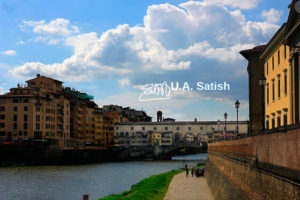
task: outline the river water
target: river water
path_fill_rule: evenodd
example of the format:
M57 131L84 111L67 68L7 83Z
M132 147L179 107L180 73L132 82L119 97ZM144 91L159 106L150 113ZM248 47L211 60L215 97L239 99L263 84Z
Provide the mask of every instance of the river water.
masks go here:
M175 169L183 168L187 164L193 166L202 161L207 159L207 154L195 154L197 155L179 156L173 157L172 161L145 161L123 162L106 163L85 165L67 166L52 166L14 167L0 168L0 200L82 200L83 194L90 194L90 200L94 200L112 194L117 194L130 189L131 185L136 183L149 176Z

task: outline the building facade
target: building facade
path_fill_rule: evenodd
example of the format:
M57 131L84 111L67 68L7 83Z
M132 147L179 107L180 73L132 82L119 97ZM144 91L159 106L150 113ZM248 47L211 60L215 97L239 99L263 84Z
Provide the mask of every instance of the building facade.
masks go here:
M248 76L249 98L249 133L257 132L261 130L262 128L262 123L264 114L263 101L262 95L265 93L263 93L263 89L259 84L259 80L264 74L264 60L263 60L259 58L262 51L265 47L265 45L261 45L250 49L244 50L239 53L244 56L248 61L248 68L247 66Z
M261 54L260 59L264 59L264 74L266 78L265 97L265 125L267 129L271 129L292 124L300 123L300 98L299 100L300 87L299 76L300 78L299 65L300 33L300 14L296 10L295 5L297 1L294 0L289 7L290 11L287 23L284 23L269 42Z
M141 145L150 145L154 142L148 140L155 136L155 140L159 138L157 134L161 135L159 140L161 144L167 145L171 145L172 143L191 142L199 143L201 142L205 143L210 141L214 139L214 135L221 133L226 136L227 132L228 136L235 132L237 125L235 121L227 121L225 126L225 121L179 121L177 122L123 122L115 124L114 146L122 146L126 145L130 146ZM248 121L239 121L239 134L243 135L248 133ZM224 134L224 132L226 126L226 130ZM152 137L153 133L155 135Z
M62 149L66 149L73 148L73 138L70 133L70 105L68 100L65 96L61 94L62 90L62 82L49 78L41 76L38 74L36 78L27 81L27 87L21 87L19 84L17 88L11 88L9 93L0 96L0 139L7 139L14 142L29 142L27 141L47 142L53 145L57 145Z

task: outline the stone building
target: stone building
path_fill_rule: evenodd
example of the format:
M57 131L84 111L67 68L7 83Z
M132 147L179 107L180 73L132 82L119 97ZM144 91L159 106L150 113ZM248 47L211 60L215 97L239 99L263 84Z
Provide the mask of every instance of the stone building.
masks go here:
M259 84L259 80L264 74L264 62L263 60L259 58L260 54L265 47L267 45L261 45L250 49L244 50L239 53L244 56L248 61L248 68L247 66L248 76L249 98L249 130L250 134L253 132L257 132L261 130L262 128L262 122L264 113L263 108L263 101L262 97L263 93L263 89Z
M210 141L215 133L223 133L225 129L225 122L223 121L218 123L218 121L178 121L176 122L124 122L116 123L115 125L114 146L122 146L126 144L134 146L131 142L137 139L141 142L139 144L149 145L153 143L148 141L152 134L161 134L161 140L168 140L168 138L171 138L170 142L174 143L185 142L194 142L198 143L202 142L206 143L206 142ZM231 134L235 132L236 128L236 121L226 121L226 133ZM248 134L248 121L239 121L239 134Z
M63 88L62 86L62 82L54 79L42 76L38 74L36 78L26 81L27 86L22 88L19 84L17 88L11 88L9 93L0 96L0 139L15 142L24 142L28 141L45 142L58 146L62 149L66 149L73 148L73 138L70 133L70 105L69 101L62 93Z
M300 75L299 51L300 47L300 13L296 11L296 0L293 0L289 7L290 12L289 13L288 21L282 25L261 53L260 59L264 60L264 74L266 78L265 99L265 120L267 129L271 129L282 126L299 123L300 121L300 101L299 97L300 89L300 83L299 79Z

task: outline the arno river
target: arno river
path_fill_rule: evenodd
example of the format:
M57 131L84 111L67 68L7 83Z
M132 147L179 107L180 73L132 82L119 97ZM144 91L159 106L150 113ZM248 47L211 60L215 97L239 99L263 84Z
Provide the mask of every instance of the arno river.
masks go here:
M144 161L126 162L106 163L86 165L66 166L50 166L28 167L16 167L0 168L0 200L82 200L83 194L90 194L90 200L95 200L113 193L116 194L130 189L130 186L149 176L175 169L183 168L187 164L190 166L196 165L200 160L207 160L207 154L196 154L198 155L181 156L173 157L173 161Z

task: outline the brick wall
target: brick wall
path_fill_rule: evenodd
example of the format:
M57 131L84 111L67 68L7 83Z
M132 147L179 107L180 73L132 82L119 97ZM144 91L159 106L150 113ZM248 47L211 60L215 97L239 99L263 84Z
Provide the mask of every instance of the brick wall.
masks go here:
M232 140L215 142L208 144L208 160L205 175L216 199L293 199L300 199L300 128L287 130L283 132L270 133Z
M290 169L295 170L300 170L300 129L295 129L293 130L289 130L285 132L281 132L269 134L255 136L244 138L228 141L223 141L215 143L210 143L208 146L208 150L210 151L225 152L223 153L233 154L237 156L246 157L250 159L255 159L257 156L258 162L259 162L276 166Z
M214 195L216 200L246 200L250 199L257 200L292 200L300 200L300 189L299 185L289 181L257 169L250 166L214 153L210 152L208 156L207 166L205 172L205 176L210 187Z

